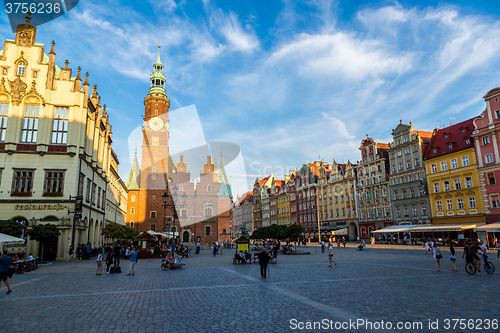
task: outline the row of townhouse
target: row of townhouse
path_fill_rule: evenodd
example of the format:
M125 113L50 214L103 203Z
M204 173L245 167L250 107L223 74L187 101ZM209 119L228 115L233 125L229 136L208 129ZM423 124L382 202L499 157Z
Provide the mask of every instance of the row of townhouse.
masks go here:
M494 88L485 95L486 109L478 116L444 128L436 129L432 132L416 130L411 123L405 125L401 121L392 131L392 141L388 143L377 142L367 135L360 145L361 160L356 163L339 163L334 159L332 164L321 161L304 164L299 170L290 172L283 181L276 180L273 175L262 180L256 180L252 194L253 217L245 223L248 230L273 224L300 224L306 229L305 237L326 236L340 236L352 239L373 237L374 231L393 225L420 225L437 224L456 227L462 225L464 229L473 225L497 222L500 217L500 186L496 180L500 175L500 154L498 144L500 128L500 88ZM254 218L259 211L263 214L261 220ZM262 210L255 205L255 201L262 202Z

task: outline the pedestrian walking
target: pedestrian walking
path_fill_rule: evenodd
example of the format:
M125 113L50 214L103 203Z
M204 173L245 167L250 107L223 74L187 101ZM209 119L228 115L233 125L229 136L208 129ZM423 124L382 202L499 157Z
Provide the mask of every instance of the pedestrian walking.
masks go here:
M325 253L325 241L321 241L321 247L322 253Z
M70 259L72 263L74 260L74 251L73 246L70 246L69 251L68 249L68 254L66 262L67 264Z
M342 242L343 242L343 246L345 249L346 245L346 240L344 236Z
M96 275L102 275L102 262L103 258L102 253L99 253L97 257L97 264Z
M81 244L78 244L77 248L76 249L76 262L81 261L82 259L83 254L82 252L82 248Z
M497 251L497 260L500 260L500 241L497 240L499 239L495 239L495 247Z
M272 252L272 262L273 264L277 264L278 248L279 247L275 244L273 247Z
M213 256L216 257L217 253L217 244L216 246L215 241L212 246L213 250Z
M119 267L120 265L120 251L121 249L118 243L119 242L116 242L114 248L113 252L114 260L114 267Z
M456 257L456 252L453 245L453 241L452 243L451 241L450 246L448 253L449 251L450 260L452 263L452 271L458 272L456 268L456 263L455 265Z
M362 242L363 250L366 251L366 244L364 239Z
M265 250L263 247L262 253L261 251L258 255L259 263L260 266L261 278L267 279L267 270L268 264L270 260L269 255Z
M0 288L1 286L1 281L3 281L7 287L8 289L7 294L11 292L12 292L12 290L8 281L9 275L9 270L10 266L11 258L12 257L8 256L6 251L4 251L0 257Z
M333 260L333 244L331 243L329 243L329 249L328 253L329 261L329 267L331 267L332 263L333 262L337 267L337 263Z
M126 274L126 276L135 275L135 268L137 261L137 253L135 247L133 247L132 250L129 255L130 255L130 259L129 270L128 274Z
M429 244L427 240L424 245L426 253L427 254L429 254Z
M106 273L109 274L109 270L111 266L113 263L113 251L109 251L106 258L106 263L107 267L106 269Z
M199 241L196 243L196 249L195 254L199 254L200 252L201 245Z
M92 248L90 244L91 243L87 243L87 244L86 248L87 260L89 260L91 256Z
M442 256L439 248L438 245L433 242L432 241L433 247L433 252L434 258L436 262L437 270L439 273L440 269L440 261L442 258Z

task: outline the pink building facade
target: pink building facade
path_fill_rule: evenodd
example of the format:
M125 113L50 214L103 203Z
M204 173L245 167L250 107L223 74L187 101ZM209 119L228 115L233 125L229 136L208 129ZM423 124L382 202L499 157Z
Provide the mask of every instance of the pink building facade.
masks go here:
M484 97L486 104L486 108L479 117L475 118L473 122L475 128L473 134L475 148L478 166L482 196L485 209L486 219L487 223L500 222L500 156L499 151L500 129L500 88L496 88L489 91Z

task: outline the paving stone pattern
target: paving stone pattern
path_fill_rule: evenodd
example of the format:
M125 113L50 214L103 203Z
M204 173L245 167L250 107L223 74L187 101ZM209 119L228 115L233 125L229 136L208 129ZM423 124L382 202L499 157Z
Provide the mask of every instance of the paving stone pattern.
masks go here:
M419 321L423 323L423 330L399 329L392 332L460 332L489 331L484 329L445 329L443 320L455 318L474 319L500 319L498 302L500 261L493 260L498 270L493 276L482 272L471 276L464 271L464 260L457 261L458 273L451 272L451 264L446 257L441 261L441 272L437 272L434 261L421 247L368 246L368 251L362 252L355 249L356 244L349 244L348 248L335 248L334 257L338 263L338 267L328 267L327 253L321 253L319 247L309 246L310 255L294 256L279 255L277 265L269 265L269 277L262 281L258 264L232 265L233 251L228 250L214 258L209 250L185 259L186 265L182 270L160 271L160 259L138 260L135 276L126 276L128 261L122 261L122 274L95 275L95 260L73 263L58 262L24 274L16 275L10 280L13 292L7 295L4 284L0 290L0 302L3 314L0 322L1 332L288 332L301 331L372 332L368 328L328 330L314 329L294 329L289 322L293 319L302 322L320 322L325 319L335 322L364 319L376 322ZM431 331L428 327L429 320L439 320L439 328ZM494 252L490 258L497 258Z

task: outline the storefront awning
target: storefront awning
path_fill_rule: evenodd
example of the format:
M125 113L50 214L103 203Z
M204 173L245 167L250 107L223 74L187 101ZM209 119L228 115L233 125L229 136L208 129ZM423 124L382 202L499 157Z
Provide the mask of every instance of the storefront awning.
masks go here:
M479 231L496 232L500 232L500 222L495 222L497 223L488 224L477 227L474 228L475 231Z
M393 233L406 232L413 231L414 228L418 227L418 225L392 225L394 226L389 226L385 228L373 231L373 233Z
M441 232L462 231L467 229L471 229L484 224L477 223L479 224L435 224L422 226L418 226L412 229L411 232Z

